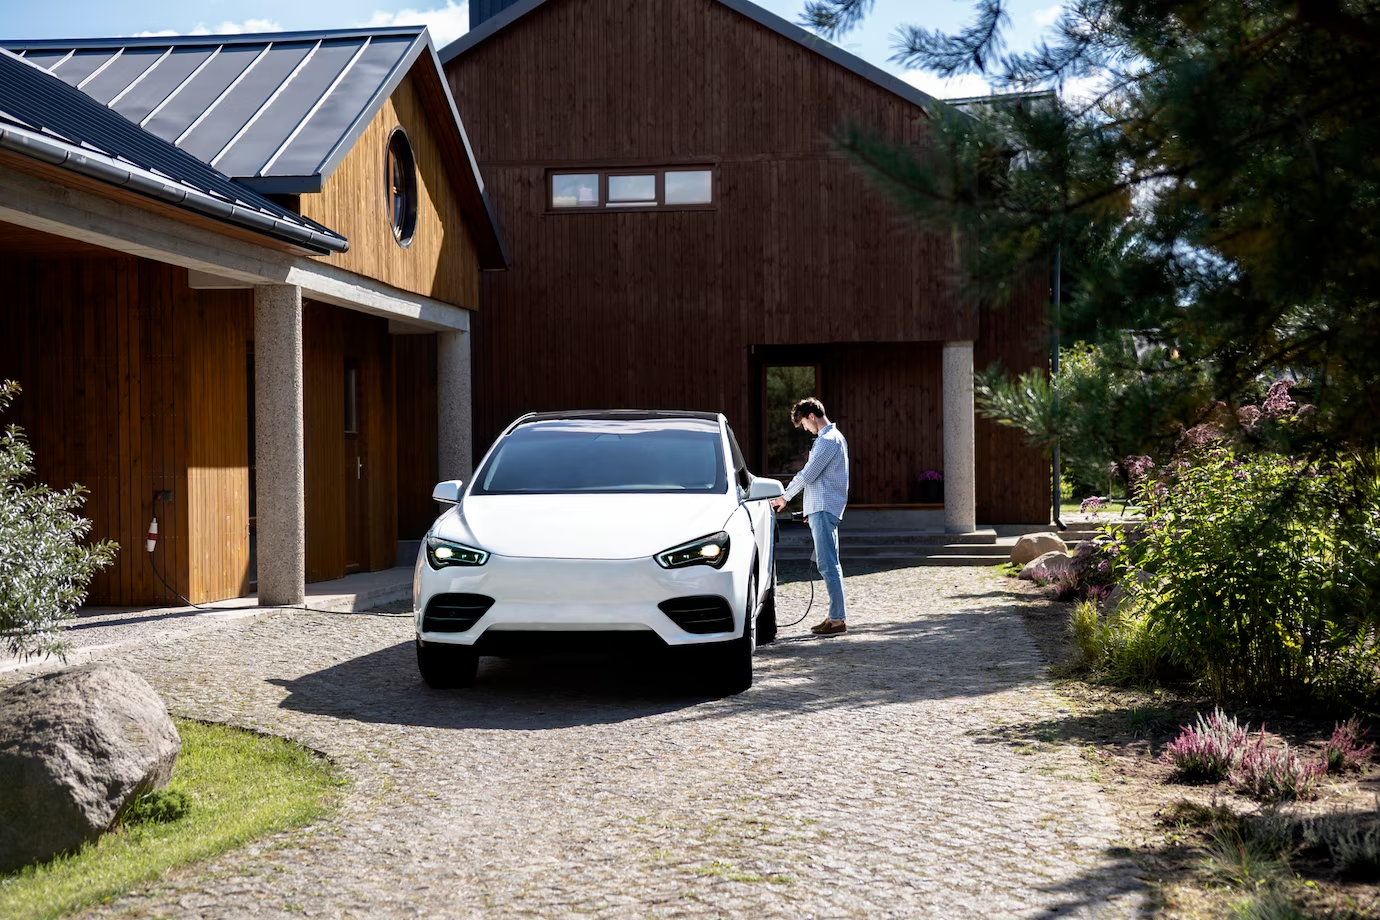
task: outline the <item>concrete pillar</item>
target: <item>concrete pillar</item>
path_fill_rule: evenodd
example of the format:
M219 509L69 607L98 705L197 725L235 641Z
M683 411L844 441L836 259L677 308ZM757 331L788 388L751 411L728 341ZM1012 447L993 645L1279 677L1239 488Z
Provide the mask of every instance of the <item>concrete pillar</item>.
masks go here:
M964 533L976 530L975 486L975 452L973 374L973 343L969 341L945 342L943 349L943 406L944 516L946 533Z
M305 565L306 531L304 467L302 300L299 286L266 285L254 287L255 413L256 441L258 599L262 606L302 605L305 599Z
M438 379L438 471L440 480L461 479L468 481L473 471L472 440L472 409L470 335L466 332L437 333Z

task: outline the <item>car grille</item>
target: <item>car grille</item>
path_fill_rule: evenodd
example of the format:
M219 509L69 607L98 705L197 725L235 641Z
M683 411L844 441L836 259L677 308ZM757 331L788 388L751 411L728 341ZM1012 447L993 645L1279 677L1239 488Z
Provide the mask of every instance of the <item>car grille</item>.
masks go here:
M672 599L659 603L659 608L672 620L686 632L701 634L725 632L733 631L734 626L732 609L728 601L718 596L693 596Z
M491 597L475 594L446 593L436 595L428 602L421 629L425 632L463 632L469 630L488 610L496 602Z

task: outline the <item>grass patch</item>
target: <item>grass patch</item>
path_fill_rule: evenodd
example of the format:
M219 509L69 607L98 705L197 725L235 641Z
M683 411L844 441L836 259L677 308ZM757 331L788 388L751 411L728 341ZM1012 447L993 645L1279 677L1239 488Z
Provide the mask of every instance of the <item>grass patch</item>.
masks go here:
M291 742L221 725L176 720L183 746L168 789L175 800L184 796L188 805L182 816L166 821L166 814L130 823L77 852L9 874L0 874L0 918L54 918L119 895L160 877L167 870L210 858L261 837L315 820L335 811L343 778L335 767L317 755Z
M1024 566L1022 565L1007 561L999 564L993 567L998 574L1008 577L1018 577Z

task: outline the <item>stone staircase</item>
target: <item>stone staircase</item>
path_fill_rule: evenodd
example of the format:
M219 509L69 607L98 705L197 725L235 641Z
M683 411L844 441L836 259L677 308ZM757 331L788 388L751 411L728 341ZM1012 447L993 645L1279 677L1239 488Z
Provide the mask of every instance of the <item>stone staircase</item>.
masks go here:
M966 534L950 534L909 530L841 530L840 537L842 562L847 563L877 562L892 565L977 566L993 566L1009 561L1011 550L1021 534L1056 530L1052 524L1047 526L984 528ZM780 560L809 560L813 546L808 527L794 522L781 523L777 554ZM1059 534L1073 552L1082 541L1091 537L1104 522L1080 522L1066 522L1067 529Z

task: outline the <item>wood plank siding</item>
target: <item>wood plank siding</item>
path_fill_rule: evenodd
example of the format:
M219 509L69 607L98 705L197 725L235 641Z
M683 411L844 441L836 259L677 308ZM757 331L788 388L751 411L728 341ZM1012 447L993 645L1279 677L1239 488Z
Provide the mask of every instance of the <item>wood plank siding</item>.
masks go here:
M177 603L175 596L159 582L153 566L176 591L197 602L242 594L248 577L248 505L245 341L253 317L249 292L198 292L187 288L185 270L134 258L17 259L0 256L0 276L6 279L5 309L0 309L0 377L18 380L25 389L3 422L23 425L35 453L36 479L59 489L78 482L90 492L83 513L93 521L92 538L115 540L121 546L115 565L95 577L88 600L103 604ZM161 528L152 560L143 547L150 520L156 513ZM154 491L170 491L172 503L154 502Z
M92 520L92 539L113 539L121 545L116 564L94 578L89 604L176 604L176 596L159 582L150 561L174 590L195 602L240 596L250 590L249 499L249 360L253 336L253 294L249 290L201 291L188 288L185 269L124 256L65 258L28 251L20 256L0 253L0 274L7 286L0 308L0 379L17 379L24 390L0 423L22 425L35 452L36 479L59 489L78 482L89 491L83 514ZM393 339L381 318L310 302L304 305L304 356L308 561L309 581L341 577L349 561L371 570L391 567L396 561L400 496L397 486L399 457L410 466L405 491L410 527L420 527L435 478L435 348L433 335L403 336L408 388L405 442L396 438ZM347 480L342 433L345 360L359 362L363 458L360 474L362 553L358 560L345 558L342 494ZM156 513L161 531L152 561L143 547L149 521ZM154 502L155 490L172 493L171 503Z
M411 77L406 78L383 105L320 193L301 196L300 213L344 235L351 242L348 252L319 258L343 269L379 280L401 289L469 309L478 308L478 259L430 120L449 116L430 114L423 105ZM416 161L418 192L416 232L409 246L400 246L393 235L387 193L385 162L388 139L398 126L406 132Z
M910 102L712 0L551 0L451 60L446 72L510 250L511 271L480 276L481 311L472 316L476 452L482 451L510 420L526 411L611 407L686 408L722 411L730 419L755 469L762 469L759 375L764 356L813 350L824 369L825 404L851 441L854 504L906 503L913 474L942 465L941 345L945 340L977 340L980 354L990 330L953 289L953 241L916 228L838 147L837 139L851 123L892 144L920 149L928 142L928 115ZM714 171L714 206L695 210L550 210L547 191L550 171L699 165ZM979 515L991 522L1046 521L1047 485L1038 495L1034 477L999 486L979 485ZM1039 468L1039 454L980 422L978 455L991 467Z

